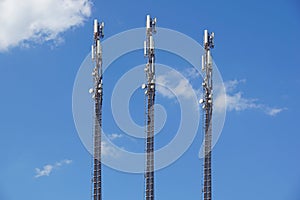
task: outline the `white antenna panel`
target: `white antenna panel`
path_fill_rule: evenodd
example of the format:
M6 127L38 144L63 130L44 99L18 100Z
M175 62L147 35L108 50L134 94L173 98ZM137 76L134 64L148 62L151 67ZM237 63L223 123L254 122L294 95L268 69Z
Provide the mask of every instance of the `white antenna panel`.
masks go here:
M144 42L144 56L148 55L147 54L147 44L145 40Z
M92 60L94 60L94 45L92 45L91 48L91 55L92 53L91 57L92 55Z
M204 30L204 45L208 44L208 30Z
M146 28L149 29L150 29L151 25L150 26L151 20L150 19L150 15L147 15L146 24Z
M101 49L100 40L97 40L97 54L101 54Z
M98 33L98 22L96 18L94 21L94 33Z
M212 60L210 50L208 50L207 53L207 61L208 63L206 64L211 65L212 64Z
M151 70L154 76L155 72L155 67L154 63L152 63Z
M202 69L204 72L205 68L205 57L206 56L202 55Z
M149 47L150 45L150 49L154 49L154 42L152 34L149 38L150 42Z

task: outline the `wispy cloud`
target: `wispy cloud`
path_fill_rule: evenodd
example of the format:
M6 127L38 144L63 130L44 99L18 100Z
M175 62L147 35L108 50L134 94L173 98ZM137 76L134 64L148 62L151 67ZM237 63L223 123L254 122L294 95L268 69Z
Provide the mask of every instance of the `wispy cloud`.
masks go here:
M226 82L224 82L224 85L226 89L227 93L230 93L235 91L238 85L242 83L246 83L246 79L242 79L240 80L234 79L236 80L230 80Z
M250 109L255 109L263 111L266 114L270 116L274 116L287 109L285 108L272 107L265 104L260 103L258 99L244 97L242 92L237 90L238 85L247 81L244 79L241 80L234 80L228 81L224 83L226 90L226 94L221 95L216 97L215 102L215 107L217 111L220 110L226 106L227 110L230 111L242 111ZM223 100L222 99L226 98L225 105Z
M244 93L238 90L238 85L246 83L246 79L224 81L224 85L226 89L226 93L221 92L215 95L214 105L215 111L220 112L224 111L224 106L229 111L242 111L246 110L253 109L259 110L270 116L276 116L287 108L274 107L261 103L258 99L254 98L245 98ZM157 76L157 89L158 93L165 97L170 98L175 98L180 96L188 99L194 97L194 94L200 94L202 93L200 89L196 89L191 86L190 80L197 79L201 77L198 71L192 68L183 71L180 75L177 71L171 71L166 74L162 74Z
M287 108L275 108L265 107L264 109L265 113L271 116L275 116L285 110L287 110Z
M0 6L0 22L1 26L0 37L0 51L5 51L12 47L21 45L26 47L30 46L28 42L41 43L47 41L54 41L54 44L59 43L64 40L60 36L61 33L71 28L82 25L87 18L91 15L91 9L92 5L91 0L32 0L28 1L12 0L8 0L6 1L1 1Z
M191 68L187 68L183 71L183 75L189 79L189 80L194 79L201 79L201 77L202 77L200 73L196 68L190 67Z
M36 168L35 169L36 173L35 178L37 178L43 176L49 176L52 171L54 167L53 165L45 165L42 169Z
M108 138L113 141L114 140L124 137L123 136L122 134L113 133L113 134L108 135Z
M101 150L102 156L111 157L115 158L119 156L120 156L120 152L116 149L116 147L108 142L104 141L101 142L101 147L102 149Z
M67 160L63 160L59 162L57 162L54 164L48 164L44 166L40 169L41 168L35 168L35 171L36 173L34 177L37 178L44 176L49 176L53 170L60 168L63 165L67 165L72 163L72 160L65 159Z
M166 74L162 74L158 75L156 79L157 85L157 92L163 96L169 98L184 97L182 98L189 99L195 96L195 91L190 83L189 79L191 79L198 75L195 71L191 69L187 69L181 74L175 70L171 71L170 71Z

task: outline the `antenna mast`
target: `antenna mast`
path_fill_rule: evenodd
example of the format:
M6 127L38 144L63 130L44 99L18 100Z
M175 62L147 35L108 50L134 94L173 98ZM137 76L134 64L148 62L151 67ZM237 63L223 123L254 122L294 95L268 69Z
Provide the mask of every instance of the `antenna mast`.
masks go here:
M147 15L146 22L146 41L144 41L144 56L148 58L148 61L146 65L145 69L147 84L143 84L142 88L145 89L145 93L147 101L147 106L145 114L146 124L147 122L146 131L146 157L145 180L145 200L154 200L154 112L155 90L155 58L154 43L153 34L157 32L155 28L156 24L156 18L151 19L149 15Z
M202 69L205 73L205 77L202 84L203 88L204 98L199 101L204 105L202 107L205 113L204 132L205 130L204 137L204 187L203 185L204 200L212 200L212 190L211 167L211 160L212 128L212 121L213 99L213 85L212 74L213 66L211 54L210 50L214 47L214 33L208 33L208 31L204 29L204 48L205 52L202 56Z
M104 36L103 31L104 26L104 22L99 23L96 18L94 21L94 42L92 46L92 59L95 64L92 74L94 83L94 87L89 90L90 93L93 94L93 99L95 100L95 104L94 111L95 109L94 124L94 161L93 182L93 200L102 200L102 189L101 184L102 184L101 161L101 142L102 120L102 103L103 99L102 76L102 49L100 41Z

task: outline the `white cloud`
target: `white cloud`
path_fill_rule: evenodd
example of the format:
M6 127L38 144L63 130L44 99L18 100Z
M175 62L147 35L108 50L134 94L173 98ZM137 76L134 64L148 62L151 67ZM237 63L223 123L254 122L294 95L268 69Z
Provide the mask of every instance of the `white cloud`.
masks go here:
M37 178L43 176L49 176L52 171L54 167L55 166L50 165L46 165L42 168L44 169L35 168L36 173L35 177Z
M247 82L246 81L246 79L239 80L235 79L236 80L231 80L224 83L224 87L225 86L227 92L232 92L236 89L239 84Z
M192 67L185 69L183 73L185 77L189 78L190 79L201 79L201 77L202 77L200 73L196 68Z
M58 169L59 168L63 165L71 164L72 162L72 160L65 159L67 160L63 160L52 165L50 164L45 165L42 169L38 168L35 168L36 175L33 177L38 178L44 176L49 176L54 169Z
M268 108L268 106L265 110L266 113L271 116L275 116L279 113L287 109L285 108Z
M108 135L108 137L111 141L112 140L118 139L123 137L123 135L122 134L118 134L115 133Z
M258 108L260 107L256 102L258 101L255 99L247 99L243 97L241 92L236 92L238 93L231 94L231 95L227 93L226 98L227 109L230 111L234 110L237 111L242 111L248 109L254 108Z
M70 164L74 161L70 160L64 160L63 162L66 164Z
M195 93L194 89L193 88L188 79L183 76L178 72L174 70L175 71L169 71L169 73L168 74L158 75L156 79L157 87L157 92L163 96L169 98L182 97L188 99L194 97ZM187 71L188 74L191 71Z
M244 97L242 92L238 91L236 91L237 88L240 83L244 83L247 81L244 79L242 80L233 80L225 82L224 84L226 88L226 93L225 95L221 95L216 97L214 106L215 106L216 111L220 111L221 110L226 106L227 110L230 111L243 111L249 109L257 109L262 111L266 114L270 116L275 116L284 110L286 110L286 108L276 108L260 103L257 99L247 98ZM226 99L225 103L225 105L223 99L225 98Z
M237 91L239 85L247 82L245 79L238 80L236 79L225 82L224 81L224 85L226 89L226 94L216 92L214 102L214 108L216 112L222 112L225 106L228 111L242 111L250 109L255 109L260 110L266 114L270 116L275 116L285 110L286 108L271 107L267 105L260 103L258 99L250 98L246 98L241 91ZM194 93L201 94L201 91L193 89L188 79L193 79L201 77L197 71L188 69L183 72L185 77L181 76L177 71L171 71L167 74L157 76L157 90L162 96L169 98L174 98L180 96L188 99L193 97ZM214 91L219 91L216 87Z
M47 41L54 41L54 43L60 43L62 39L59 34L71 28L79 26L91 15L91 8L92 4L90 0L26 0L22 1L18 0L5 0L0 2L0 22L1 26L0 35L0 51L7 51L9 48L21 45L26 47L30 46L28 42L41 43Z
M102 156L112 157L115 158L119 156L120 155L118 150L111 144L107 143L109 142L103 141L101 143L101 147L102 149L101 150Z

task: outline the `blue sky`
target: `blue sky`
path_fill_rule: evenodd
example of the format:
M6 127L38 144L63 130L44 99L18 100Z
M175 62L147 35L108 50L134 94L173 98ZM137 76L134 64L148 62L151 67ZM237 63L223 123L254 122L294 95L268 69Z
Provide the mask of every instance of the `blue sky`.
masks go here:
M82 62L89 53L92 42L93 18L105 21L105 39L128 29L144 27L146 13L158 18L158 26L175 30L185 34L202 44L202 30L207 29L216 33L213 56L227 88L228 102L226 120L222 134L213 151L213 199L249 199L298 200L300 196L300 164L299 160L300 140L298 125L299 105L300 97L298 92L300 84L299 67L300 4L296 0L252 1L153 1L122 1L118 0L104 1L93 1L91 5L84 1L36 0L28 1L26 5L15 6L16 0L0 1L0 89L1 93L0 116L0 155L2 160L0 169L0 200L28 199L32 200L73 199L89 199L91 192L91 157L78 136L73 119L72 108L72 91L77 72ZM156 173L155 192L157 199L197 199L201 198L202 176L202 160L197 157L202 140L202 131L200 127L197 135L189 149L174 163ZM139 152L143 150L143 141L126 135L115 123L111 114L110 97L114 86L121 76L135 66L146 63L141 50L126 54L112 64L104 77L105 85L103 127L115 144L132 151ZM143 175L120 172L108 167L103 167L103 197L110 200L123 199L142 199L144 194L144 184ZM164 127L157 137L157 147L163 146L173 138L178 126L180 113L176 99L168 97L161 92L157 96L157 102L164 106L169 115ZM186 74L191 67L186 61L162 51L157 51L157 62L170 66L186 75L196 92L200 89L201 79L193 78ZM130 102L130 110L133 120L142 126L143 121L143 91L137 89Z

